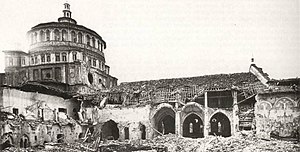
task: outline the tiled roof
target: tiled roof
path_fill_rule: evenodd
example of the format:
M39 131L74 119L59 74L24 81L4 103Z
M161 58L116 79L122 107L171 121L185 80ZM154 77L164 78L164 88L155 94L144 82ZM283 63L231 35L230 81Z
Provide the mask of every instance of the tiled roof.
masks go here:
M170 88L170 89L194 86L199 87L202 89L206 90L210 90L215 88L224 89L230 89L234 88L239 89L243 89L244 87L248 87L252 85L261 86L262 84L257 78L256 76L249 72L245 72L243 73L223 74L207 75L194 77L180 78L165 79L155 80L144 81L130 82L121 83L120 85L115 87L111 89L111 92L133 92L138 90L142 91L146 91L155 90L162 88Z

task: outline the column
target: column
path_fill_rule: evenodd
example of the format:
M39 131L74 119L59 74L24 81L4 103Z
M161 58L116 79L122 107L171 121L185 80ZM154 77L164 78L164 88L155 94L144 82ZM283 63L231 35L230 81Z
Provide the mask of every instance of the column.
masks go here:
M175 115L175 134L178 136L182 136L181 132L181 128L180 113L182 113L178 110L176 110Z
M204 98L205 96L204 103L204 137L207 137L209 132L209 121L208 106L208 92L205 91Z
M41 42L41 36L42 38L41 34L41 30L37 31L37 42Z
M181 98L180 94L177 90L176 95L176 100L177 102L175 104L175 134L178 136L182 136L181 131L181 122L180 115L181 111L179 111L179 102Z
M51 41L54 40L54 30L52 28L50 31L50 39Z
M233 136L238 130L239 119L237 114L238 112L237 97L237 91L235 90L232 91L233 101L233 112L232 125L233 123L231 133Z

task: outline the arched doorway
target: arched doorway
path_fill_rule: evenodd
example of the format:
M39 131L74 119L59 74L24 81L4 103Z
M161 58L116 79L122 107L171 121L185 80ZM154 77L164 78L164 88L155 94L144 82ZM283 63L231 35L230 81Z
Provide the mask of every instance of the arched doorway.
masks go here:
M160 132L162 134L167 134L172 133L170 134L175 134L175 113L172 109L167 107L164 107L157 111L153 118L155 126L156 131Z
M199 116L195 114L191 114L187 117L186 117L183 123L183 137L199 138L203 138L204 137L203 130L204 132L203 122Z
M29 147L29 137L28 136L24 134L21 138L20 141L20 148L25 148Z
M215 114L211 117L210 122L211 126L211 130L210 134L212 135L216 135L220 136L227 137L231 136L231 128L230 121L226 115L222 113L219 112Z
M175 121L174 117L170 116L171 115L166 115L166 116L159 120L158 123L158 131L163 134L170 134L168 133L174 134L175 132Z
M141 124L140 124L141 138L142 139L146 139L146 129L145 125Z
M104 139L113 140L117 140L119 137L119 130L117 126L117 123L112 120L108 120L110 121L105 122L102 127L102 138Z

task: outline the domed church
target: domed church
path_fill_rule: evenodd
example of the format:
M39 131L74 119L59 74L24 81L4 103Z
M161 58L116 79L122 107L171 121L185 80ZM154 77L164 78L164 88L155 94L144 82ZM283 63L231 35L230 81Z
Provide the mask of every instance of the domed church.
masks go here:
M69 3L64 3L63 17L59 17L57 22L52 22L42 23L33 27L26 33L31 47L27 53L18 50L12 51L5 51L7 64L5 69L7 85L21 87L26 90L28 87L32 92L36 88L42 91L44 84L56 93L61 92L67 93L71 95L75 93L82 93L84 94L103 89L107 89L117 85L117 79L109 74L110 68L106 63L104 53L105 48L106 50L106 43L98 33L84 26L77 24L76 20L72 18L72 14ZM49 93L49 89L44 88L46 92Z

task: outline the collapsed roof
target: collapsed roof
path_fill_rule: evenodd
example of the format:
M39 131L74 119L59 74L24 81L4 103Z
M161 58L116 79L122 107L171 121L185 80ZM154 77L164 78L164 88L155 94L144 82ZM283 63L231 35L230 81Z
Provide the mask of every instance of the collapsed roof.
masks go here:
M112 92L120 92L133 93L139 90L142 91L151 91L156 90L162 88L167 88L172 89L188 87L198 87L202 90L216 90L220 89L224 90L237 89L244 89L250 87L261 88L264 86L259 80L256 76L249 72L245 72L243 73L223 74L207 75L195 77L179 78L168 79L152 80L146 81L128 82L122 83L118 86L114 87L109 90Z

